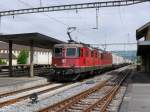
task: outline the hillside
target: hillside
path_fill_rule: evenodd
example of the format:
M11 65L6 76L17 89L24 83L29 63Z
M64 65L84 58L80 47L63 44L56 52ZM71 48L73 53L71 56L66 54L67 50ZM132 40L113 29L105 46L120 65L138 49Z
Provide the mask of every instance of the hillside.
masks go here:
M118 55L129 59L133 61L137 60L136 59L136 55L137 51L111 51L114 53Z

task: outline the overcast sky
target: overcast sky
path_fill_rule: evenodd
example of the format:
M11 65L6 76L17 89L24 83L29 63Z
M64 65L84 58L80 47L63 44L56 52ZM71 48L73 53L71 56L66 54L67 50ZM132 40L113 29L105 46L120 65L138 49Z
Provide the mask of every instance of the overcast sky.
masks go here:
M2 20L0 28L0 32L5 34L18 33L38 32L61 40L66 41L68 40L68 36L66 34L67 28L68 26L72 26L77 27L76 31L72 33L72 37L76 40L91 44L108 43L113 43L136 42L136 36L135 38L136 29L137 29L141 26L150 21L150 3L144 3L140 4L124 7L106 8L100 8L99 11L99 29L97 30L92 29L96 26L96 21L95 16L96 18L96 13L95 9L90 9L78 10L78 13L74 10L70 11L65 11L53 12L41 13L21 15L16 16L13 18L12 16L8 17L3 17ZM5 10L16 9L36 7L40 6L40 0L0 0L0 11ZM99 1L101 0L41 0L42 2L42 6L60 5L63 4L78 3ZM136 45L132 46L115 46L107 47L107 50L132 50L136 49Z

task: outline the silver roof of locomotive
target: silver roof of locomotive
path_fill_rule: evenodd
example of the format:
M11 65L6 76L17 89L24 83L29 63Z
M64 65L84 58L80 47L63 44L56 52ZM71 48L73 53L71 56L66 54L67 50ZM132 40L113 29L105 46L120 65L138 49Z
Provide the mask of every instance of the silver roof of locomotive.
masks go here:
M96 48L92 47L88 44L78 43L68 43L64 44L55 44L54 46L55 48L60 47L60 48L65 47L87 47L92 50L96 49L97 50L100 52L105 52L103 50Z
M86 47L86 46L82 44L80 44L72 43L74 44L70 43L72 44L69 43L67 44L55 44L54 47Z

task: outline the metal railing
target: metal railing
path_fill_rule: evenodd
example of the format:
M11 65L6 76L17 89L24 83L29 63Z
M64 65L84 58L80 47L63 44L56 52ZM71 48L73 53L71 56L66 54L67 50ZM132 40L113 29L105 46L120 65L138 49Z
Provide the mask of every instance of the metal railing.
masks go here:
M14 65L12 66L12 70L13 76L16 76L29 75L30 71L30 65L26 64L21 64L17 65ZM51 66L52 65L46 64L35 64L34 67L34 75L39 75L49 73ZM0 75L8 75L9 73L9 66L7 65L0 65Z

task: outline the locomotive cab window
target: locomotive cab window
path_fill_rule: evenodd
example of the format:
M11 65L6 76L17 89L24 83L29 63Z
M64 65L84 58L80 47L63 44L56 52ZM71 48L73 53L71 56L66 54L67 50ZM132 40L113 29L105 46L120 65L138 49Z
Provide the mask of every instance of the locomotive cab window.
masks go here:
M62 48L55 48L54 51L55 57L61 57L62 55Z
M76 56L76 48L67 48L66 55L67 56Z
M81 54L80 49L80 48L77 48L77 56L80 57L80 52Z

